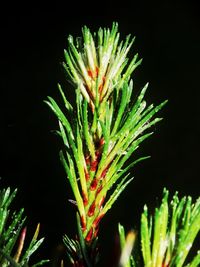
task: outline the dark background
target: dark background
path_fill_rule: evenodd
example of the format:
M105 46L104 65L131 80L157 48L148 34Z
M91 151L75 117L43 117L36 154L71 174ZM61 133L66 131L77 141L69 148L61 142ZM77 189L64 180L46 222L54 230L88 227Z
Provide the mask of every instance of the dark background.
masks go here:
M136 166L133 172L134 180L102 222L100 239L102 252L106 259L110 254L115 242L114 236L117 230L117 222L124 224L128 230L132 227L138 227L139 218L144 204L148 202L150 207L154 206L161 197L163 187L166 186L173 194L177 189L181 196L189 194L196 198L199 194L199 159L200 107L199 103L200 89L199 83L200 59L200 15L197 2L191 1L145 1L112 3L106 2L74 2L64 4L48 4L45 8L38 6L10 6L1 9L0 40L0 61L1 65L0 78L0 153L1 157L0 166L1 186L19 187L16 203L16 208L25 207L25 212L28 216L27 222L29 230L33 232L37 222L41 222L41 235L46 237L45 244L41 250L44 257L55 258L64 232L72 236L75 230L74 217L74 209L67 200L71 195L64 172L58 158L58 154L61 144L51 130L57 129L57 122L43 101L49 94L61 102L56 85L58 81L63 83L69 96L74 93L71 85L65 82L60 63L63 59L63 50L66 46L67 35L81 36L81 26L86 25L94 32L100 27L111 27L113 21L118 21L122 38L130 33L137 38L132 50L131 56L137 51L144 60L142 64L134 74L136 93L148 81L150 85L146 96L148 103L153 102L157 104L167 98L170 103L159 113L165 119L154 128L155 134L144 143L137 156L146 155L152 155L151 159Z

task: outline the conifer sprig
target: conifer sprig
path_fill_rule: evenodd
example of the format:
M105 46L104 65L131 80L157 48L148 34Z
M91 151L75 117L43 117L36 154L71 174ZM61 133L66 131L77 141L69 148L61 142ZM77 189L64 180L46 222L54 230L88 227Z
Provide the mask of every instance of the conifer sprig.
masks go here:
M38 224L37 228L31 241L28 245L25 239L26 239L26 234L27 230L24 224L26 219L23 214L24 210L22 209L18 212L11 212L10 206L16 196L17 190L11 192L10 188L0 190L0 266L7 267L19 267L28 266L30 258L32 255L39 247L43 243L44 238L38 239L40 225ZM47 263L49 260L44 260L32 265L32 267L41 266Z
M70 78L76 86L78 85L84 97L91 106L93 111L103 103L107 101L114 88L119 90L123 84L124 81L129 79L135 68L140 64L142 60L137 61L138 55L136 54L129 64L125 71L124 70L128 62L127 55L133 43L135 38L131 38L129 34L126 39L126 40L119 43L120 37L118 30L118 23L113 23L112 29L104 29L100 28L97 33L92 34L88 28L85 25L82 30L83 36L82 43L80 38L75 39L70 35L68 38L68 49L64 51L66 63L63 63L64 68Z
M144 89L133 106L125 108L130 109L130 113L121 115L120 121L114 119L115 114L111 113L112 107L107 105L106 119L105 122L99 121L102 131L101 136L97 137L95 133L93 134L91 130L91 122L87 113L91 112L85 99L80 99L84 103L79 103L77 110L79 119L74 119L72 125L53 99L49 97L48 104L57 116L59 120L60 129L59 133L62 137L67 150L60 153L60 157L65 169L76 200L86 238L92 228L96 229L96 222L105 215L117 198L133 178L128 178L127 172L138 162L148 157L142 157L123 168L125 163L144 140L149 137L152 133L142 133L153 125L161 120L160 118L150 119L164 106L165 102L153 108L153 104L145 110L145 104L141 103L144 92ZM108 191L119 181L121 181L103 207L102 205ZM130 85L124 84L123 90L131 90ZM115 134L111 134L114 128ZM117 121L118 127L115 126Z
M156 208L155 213L153 217L149 217L147 206L144 207L144 211L141 218L141 241L143 258L145 267L180 267L184 266L191 267L197 267L200 263L200 256L199 251L191 262L186 265L185 261L186 261L195 239L200 230L200 197L193 204L190 196L179 199L177 192L174 196L171 202L169 204L168 197L169 193L168 190L164 189L162 202L160 207Z
M123 226L119 224L118 232L119 232L121 252L120 262L119 267L135 267L139 266L150 267L198 267L200 264L200 252L199 250L192 259L192 253L190 256L190 260L188 260L188 256L192 249L195 240L200 230L200 197L194 203L189 195L178 199L178 192L175 193L171 201L169 201L169 191L164 188L162 201L160 206L156 208L152 215L150 215L146 204L144 210L141 216L141 225L139 239L140 246L139 251L134 245L135 237L135 233L132 229L126 236L125 231ZM143 261L142 263L138 260L140 247ZM196 253L193 249L193 254ZM137 254L137 259L135 258Z
M78 210L83 235L85 242L89 245L95 240L98 235L99 223L125 188L133 179L130 175L131 168L137 163L149 157L142 157L128 164L127 161L144 140L148 138L152 133L146 131L163 118L155 118L155 114L166 104L167 100L157 106L147 104L144 98L148 85L147 83L138 96L134 96L133 91L133 82L130 78L132 73L141 62L136 54L129 63L127 55L135 39L129 35L124 42L120 40L117 23L114 23L112 29L99 29L97 33L92 34L87 27L82 27L83 36L82 41L79 37L74 41L73 37L69 35L68 42L68 48L64 51L66 61L63 65L66 71L68 79L74 83L76 96L76 107L66 99L65 94L59 84L59 90L63 99L66 108L64 111L50 96L46 102L59 120L59 129L58 134L63 138L64 148L60 153L60 158L65 170L74 195Z

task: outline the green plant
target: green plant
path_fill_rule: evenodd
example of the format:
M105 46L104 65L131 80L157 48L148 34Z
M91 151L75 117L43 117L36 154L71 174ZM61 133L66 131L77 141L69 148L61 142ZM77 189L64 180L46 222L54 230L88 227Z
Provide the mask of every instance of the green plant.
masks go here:
M83 43L78 37L75 41L72 36L68 36L68 49L64 51L65 59L63 66L69 80L74 83L76 90L76 107L69 103L60 85L58 86L65 105L64 110L49 96L46 102L57 117L60 129L57 133L62 137L64 147L60 153L60 158L65 170L74 195L78 210L77 217L79 240L71 240L65 235L64 242L67 246L70 258L74 265L85 264L92 266L98 259L94 252L96 248L99 226L101 220L128 184L132 181L129 171L134 165L149 157L141 157L128 164L127 161L143 141L153 133L146 131L162 119L153 116L166 104L167 100L156 106L147 104L144 98L148 85L147 83L136 98L133 94L133 82L130 76L141 62L136 54L129 63L127 55L134 41L129 34L124 42L120 40L117 23L113 23L112 29L100 29L93 35L87 27L82 27Z
M200 197L193 204L190 196L179 199L177 191L170 202L168 201L169 191L164 188L162 202L160 207L156 208L153 216L148 214L148 209L146 205L144 206L144 210L141 216L141 227L139 240L141 244L141 251L143 262L143 266L148 267L180 267L184 266L191 267L197 267L200 263L200 251L197 252L196 256L192 259L190 263L186 263L188 255L191 250L192 246L197 235L200 230ZM125 240L125 232L123 226L119 225L119 232L121 248L123 252L120 260L121 266L128 267L138 266L138 264L130 254L131 251L134 245L135 235L132 231L128 234L128 238Z
M30 266L29 263L30 258L34 252L38 249L42 242L43 242L44 238L37 240L39 232L40 225L38 225L32 239L29 244L25 246L26 240L25 242L27 228L23 226L26 219L23 214L24 214L24 210L22 209L18 212L11 212L10 207L11 204L16 195L17 189L11 192L10 188L0 190L0 266L5 267L11 266L14 267L23 267ZM41 266L48 262L48 260L42 260L37 263L33 264L32 267Z
M60 152L60 158L75 199L69 200L77 206L76 218L77 228L77 235L74 239L65 235L63 239L72 267L92 267L98 264L99 255L98 246L99 226L102 219L128 185L132 181L131 172L135 164L148 158L147 156L132 159L140 144L153 134L148 130L162 119L155 116L168 101L165 101L158 105L149 104L148 106L144 98L148 85L147 83L137 95L133 89L133 82L131 78L134 71L141 63L137 53L131 61L127 58L135 39L128 35L124 41L120 41L117 22L113 24L111 29L99 29L97 33L92 34L86 26L82 29L83 36L74 40L73 36L68 36L68 48L64 51L65 59L63 66L68 80L73 83L75 89L72 93L74 101L69 102L61 85L57 85L63 101L62 108L51 96L45 101L56 116L59 127L58 133L64 145ZM197 267L200 263L200 253L196 255L192 260L188 260L188 255L200 229L200 198L193 203L191 197L184 197L179 200L177 192L170 203L168 199L169 191L164 189L162 202L153 215L150 215L146 205L141 216L141 228L139 234L132 230L126 236L124 228L120 223L118 227L121 252L119 263L119 267L136 267L140 266L151 267ZM23 209L12 213L9 207L16 194L16 189L11 193L9 188L0 191L0 266L7 267L11 266L18 267L30 266L29 259L42 243L44 238L37 240L39 232L39 224L27 249L24 248L26 232L24 225ZM46 264L48 260L44 260L32 265L34 267ZM135 249L139 240L139 249ZM60 266L64 266L63 260Z

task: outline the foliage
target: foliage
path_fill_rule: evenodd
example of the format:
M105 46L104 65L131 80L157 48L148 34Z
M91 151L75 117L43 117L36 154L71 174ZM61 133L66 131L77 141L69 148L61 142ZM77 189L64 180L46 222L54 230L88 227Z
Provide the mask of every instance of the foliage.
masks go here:
M63 238L71 264L75 267L91 267L97 265L99 257L98 243L99 227L101 220L111 208L121 194L132 180L131 171L135 164L148 158L147 156L133 158L134 153L145 140L153 134L149 129L163 119L156 115L168 101L165 101L155 106L146 102L144 97L149 84L144 85L139 94L134 91L132 74L142 61L136 53L130 61L128 55L135 39L128 35L125 40L121 42L117 23L113 23L112 28L100 28L96 33L92 33L85 25L82 29L82 38L68 37L68 46L64 53L65 61L63 65L67 78L74 86L76 90L71 92L75 97L75 103L67 99L66 94L59 83L58 87L64 104L62 108L51 96L45 101L57 118L59 129L57 133L61 138L63 146L60 152L60 158L73 193L74 200L70 200L77 208L77 235L73 240L65 234ZM146 204L141 217L141 228L139 238L141 246L141 259L144 267L197 267L200 263L200 252L188 264L188 255L200 229L200 198L193 203L191 197L184 197L179 200L177 192L170 203L168 199L169 191L164 188L161 206L156 208L154 214L150 217ZM10 205L16 194L17 190L11 192L10 188L0 190L0 267L23 267L30 266L29 259L43 242L43 238L38 240L39 224L30 243L25 247L26 230L24 212L23 208L18 212L11 212ZM119 262L119 267L138 267L140 263L132 252L137 236L135 231L130 231L126 237L124 227L119 223L118 227L121 251ZM43 260L31 266L34 267L44 265L48 260ZM63 260L60 266L64 266Z
M146 205L144 206L144 210L141 216L141 232L140 236L141 250L143 261L143 267L180 267L184 266L191 267L198 267L200 264L200 251L198 251L195 257L189 261L191 263L186 263L193 244L200 230L200 197L193 204L191 196L178 198L178 193L176 192L171 201L168 200L169 194L169 190L163 189L163 196L161 205L155 209L154 215L149 215L148 209ZM130 232L125 240L124 228L119 224L119 234L121 242L121 248L127 256L125 259L127 263L120 265L124 267L134 267L138 266L137 260L133 261L133 256L130 256L130 251L133 246L133 241L130 245L130 237L135 232Z
M24 225L26 219L23 214L25 210L21 209L17 213L16 211L12 212L10 209L11 204L16 195L17 191L16 188L12 193L9 187L6 189L0 190L0 266L5 267L23 267L28 266L30 258L32 255L39 247L43 243L44 238L38 239L39 230L40 226L38 223L38 225L32 239L29 244L26 245L27 248L25 248L26 228ZM39 262L32 265L32 267L40 266L49 261L47 260L43 260Z
M153 133L146 131L162 119L153 116L166 104L166 100L157 106L147 104L144 98L148 85L147 83L137 97L133 95L133 81L129 78L140 62L137 53L129 63L127 55L134 41L129 34L124 42L120 40L117 23L113 23L112 29L99 29L97 33L92 34L87 27L82 27L83 39L77 38L75 41L71 35L68 39L68 49L64 52L66 61L63 65L69 80L73 82L76 88L76 103L75 107L67 100L61 86L58 86L65 105L64 112L50 96L46 102L57 117L60 129L58 133L62 138L65 147L60 153L60 158L65 170L74 195L78 210L78 216L81 226L81 234L83 238L82 248L83 256L87 254L85 249L88 245L90 249L98 236L99 223L125 188L133 179L130 175L130 169L137 163L149 157L141 157L127 164L128 160L142 142ZM65 237L65 243L71 252L75 250L77 255L80 250L72 241Z

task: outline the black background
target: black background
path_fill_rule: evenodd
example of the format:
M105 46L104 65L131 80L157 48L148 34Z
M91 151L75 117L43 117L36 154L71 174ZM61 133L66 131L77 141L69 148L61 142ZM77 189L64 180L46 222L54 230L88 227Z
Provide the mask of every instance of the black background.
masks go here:
M45 244L41 250L43 257L55 258L63 234L68 233L72 236L75 230L74 219L74 207L66 200L72 196L63 170L58 158L58 154L61 144L51 130L57 129L57 122L43 101L48 94L61 101L57 88L57 82L63 83L69 97L73 94L73 88L65 80L60 64L63 59L63 50L66 46L67 35L81 36L81 26L86 25L94 32L100 27L111 27L113 21L118 21L122 39L129 33L136 37L136 41L132 49L131 56L136 52L144 59L142 64L133 75L136 93L146 82L150 82L149 89L146 96L148 103L152 102L157 104L166 99L170 101L160 114L165 119L154 128L155 135L144 143L137 156L146 155L152 155L151 159L136 166L133 172L134 180L102 222L100 239L102 253L106 259L113 247L117 228L117 222L124 224L128 230L132 227L138 227L139 217L143 206L146 202L152 208L161 196L163 186L167 187L173 194L177 189L181 196L188 194L196 198L199 194L199 152L200 114L199 95L200 87L199 83L200 61L200 17L197 2L191 1L142 1L132 2L122 1L118 3L112 2L81 2L58 3L49 4L45 7L33 5L27 6L10 6L1 9L0 40L1 45L0 56L1 69L0 76L0 153L1 157L0 166L1 186L19 187L16 203L16 208L25 207L25 212L28 216L27 222L30 232L33 232L37 222L41 222L41 235L46 237Z

